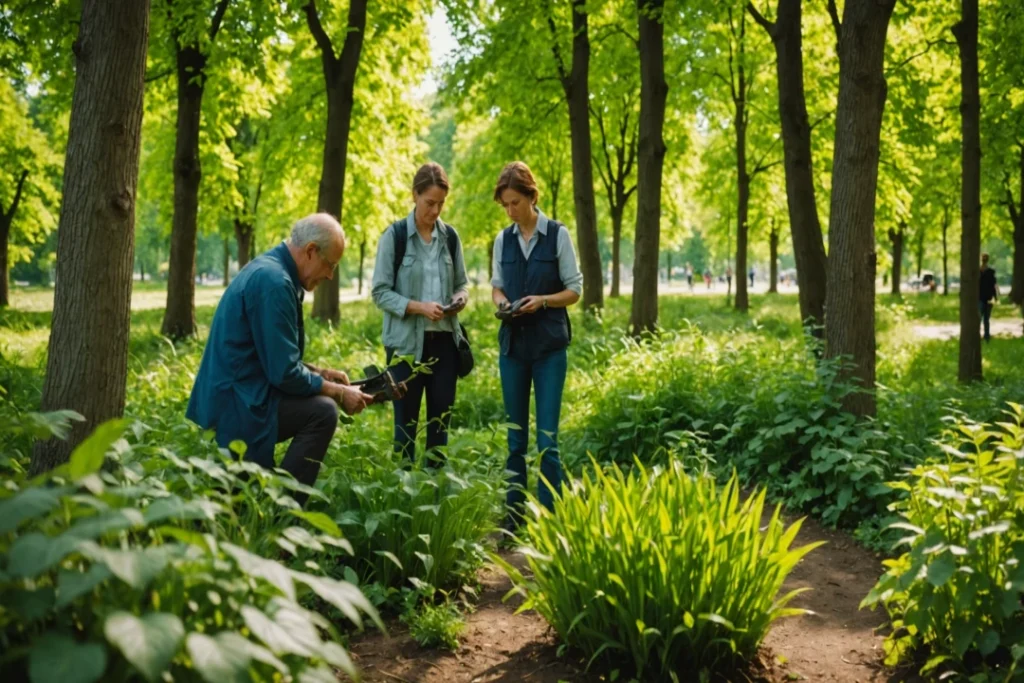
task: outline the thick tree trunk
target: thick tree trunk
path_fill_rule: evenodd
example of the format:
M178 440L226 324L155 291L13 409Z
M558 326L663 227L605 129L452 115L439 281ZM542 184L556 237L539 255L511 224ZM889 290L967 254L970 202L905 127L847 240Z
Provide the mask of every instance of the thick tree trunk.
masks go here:
M30 470L37 474L67 461L74 448L101 422L123 415L126 384L134 246L134 217L140 146L149 10L149 0L84 0L79 34L75 43L76 75L64 172L63 200L58 229L56 290L41 411L69 409L85 415L85 421L74 425L67 440L52 439L35 443Z
M943 279L943 296L949 295L948 247L949 207L944 205L943 208L942 234L942 257Z
M611 213L612 221L612 264L610 298L618 298L620 295L621 245L621 235L623 215L623 207L613 205Z
M229 238L225 237L223 241L223 284L226 288L230 283L230 247Z
M960 330L958 376L961 383L982 380L982 362L979 301L980 273L980 162L981 158L978 43L978 0L961 0L962 18L952 29L959 48L961 67L962 194L961 199L961 249Z
M641 80L637 162L637 213L635 235L631 329L634 336L655 329L658 319L658 266L660 250L661 197L664 159L666 152L663 131L668 86L665 80L663 27L662 20L664 0L637 0L639 31L639 51Z
M580 269L583 275L583 308L587 310L603 307L603 279L598 240L593 175L589 104L589 69L590 49L586 0L572 0L573 45L571 69L566 70L558 45L558 37L553 18L549 14L548 21L553 41L552 47L568 107L570 126L572 172L577 231L577 245Z
M768 32L775 45L787 199L798 282L801 317L806 322L811 321L814 336L821 336L826 296L827 260L815 198L811 140L803 79L801 17L803 0L779 0L776 20L773 25L763 20L750 2L748 9Z
M886 35L895 0L846 0L838 40L840 69L829 230L828 285L826 300L826 354L828 358L845 357L854 363L850 375L865 391L848 395L843 401L844 408L857 415L875 415L875 322L874 309L876 266L874 220L878 170L880 129L886 94L883 66Z
M240 271L252 258L252 242L254 229L254 225L250 223L244 222L237 218L234 218L234 231L236 240L238 267Z
M1012 194L1008 190L1008 207L1013 227L1013 247L1014 251L1011 289L1007 298L1018 307L1024 305L1024 144L1019 144L1020 158L1020 204L1015 204Z
M672 280L672 252L668 251L666 254L666 284L670 284Z
M9 305L9 277L8 252L10 232L16 212L20 202L25 182L29 173L27 170L23 170L18 180L12 202L9 208L5 210L0 205L0 307L5 307Z
M314 0L310 1L304 8L308 25L320 49L328 102L327 125L318 200L318 211L330 214L342 221L344 184L351 117L354 103L354 83L365 33L368 0L350 0L347 30L340 58L335 56L333 46L320 21ZM322 282L315 291L312 312L313 316L323 321L337 322L340 318L339 299L339 282L332 278Z
M364 272L366 245L366 239L364 238L360 241L359 250L358 282L358 294L361 296L363 292Z
M898 230L889 229L888 234L892 247L892 263L891 294L897 297L901 297L901 281L903 254L905 231L905 224L901 222Z
M770 259L770 272L769 274L770 282L768 293L778 294L778 257L779 235L778 230L773 227L769 235Z

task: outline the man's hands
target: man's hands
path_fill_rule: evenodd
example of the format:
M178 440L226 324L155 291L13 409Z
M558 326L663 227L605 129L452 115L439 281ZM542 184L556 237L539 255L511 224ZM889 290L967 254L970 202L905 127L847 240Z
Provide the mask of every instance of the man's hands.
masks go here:
M335 400L346 414L353 415L360 413L368 405L372 402L373 397L360 391L359 389L347 385L329 381L324 381L321 393Z
M344 385L350 384L350 380L346 372L329 369L322 369L318 372L325 380Z

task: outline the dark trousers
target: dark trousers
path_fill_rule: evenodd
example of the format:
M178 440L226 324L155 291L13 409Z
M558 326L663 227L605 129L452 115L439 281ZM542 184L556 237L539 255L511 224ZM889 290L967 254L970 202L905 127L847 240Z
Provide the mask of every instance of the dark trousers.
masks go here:
M983 336L986 341L990 340L990 321L993 305L986 301L979 300L979 310L983 326Z
M310 486L315 484L320 467L338 424L338 407L334 400L326 396L297 397L283 396L278 407L278 426L277 443L292 439L280 466L301 483ZM293 496L300 505L304 505L308 496L297 492Z
M426 447L429 454L428 465L443 465L443 457L437 454L435 449L447 445L451 410L455 401L459 362L458 353L451 331L431 332L424 333L423 353L420 363L429 364L430 372L420 374L409 380L412 370L411 366L404 362L391 369L395 381L407 381L407 392L404 398L394 402L394 449L411 461L415 456L415 444L422 396L426 393L427 430ZM389 362L392 354L389 350L388 356Z
M510 423L520 428L508 430L508 444L509 452L506 468L509 478L509 488L505 504L516 523L521 520L527 481L526 456L529 439L529 413L531 384L535 391L537 440L542 478L538 485L538 500L549 509L553 509L554 495L560 493L563 476L557 439L562 397L567 368L567 351L563 349L549 353L538 360L524 360L505 354L498 356L505 410Z

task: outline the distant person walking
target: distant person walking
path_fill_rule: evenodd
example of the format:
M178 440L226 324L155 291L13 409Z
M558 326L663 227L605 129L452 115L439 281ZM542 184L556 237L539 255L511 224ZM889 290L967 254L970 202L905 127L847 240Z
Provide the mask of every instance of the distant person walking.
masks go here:
M753 287L755 282L755 278L756 272L754 267L751 267L749 272L750 286Z
M692 265L688 262L685 268L685 272L689 291L692 293L693 289L693 283L694 271Z
M703 276L707 289L711 290L712 272L709 267L706 267L704 271Z
M990 340L990 319L993 306L998 300L999 293L995 270L989 266L989 254L984 252L981 256L981 270L979 284L979 310L981 315L985 342Z
M731 288L733 273L731 266L726 268L726 280L729 291L731 291Z

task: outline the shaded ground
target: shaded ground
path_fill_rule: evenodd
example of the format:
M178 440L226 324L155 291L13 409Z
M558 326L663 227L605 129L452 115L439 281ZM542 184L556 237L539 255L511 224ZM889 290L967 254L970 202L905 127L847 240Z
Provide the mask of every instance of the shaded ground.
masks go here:
M860 600L869 591L880 572L880 560L841 533L829 531L807 519L798 538L798 544L826 540L828 544L811 553L793 571L782 591L811 586L812 590L796 598L792 605L814 610L815 614L781 620L770 632L760 659L771 669L756 675L741 674L735 679L776 683L791 680L869 683L900 680L881 666L881 636L874 631L885 624L884 613L857 610ZM351 650L355 663L362 669L365 680L377 683L470 683L527 681L541 683L606 681L610 678L598 669L584 674L585 662L569 657L558 657L558 640L541 617L532 611L514 616L518 598L502 603L501 598L511 586L506 576L494 566L481 569L481 595L476 612L469 614L459 650L454 653L422 649L413 641L402 623L391 624L391 639L375 633L352 643ZM522 556L507 553L506 558L520 566ZM680 681L696 681L695 675L680 673Z

